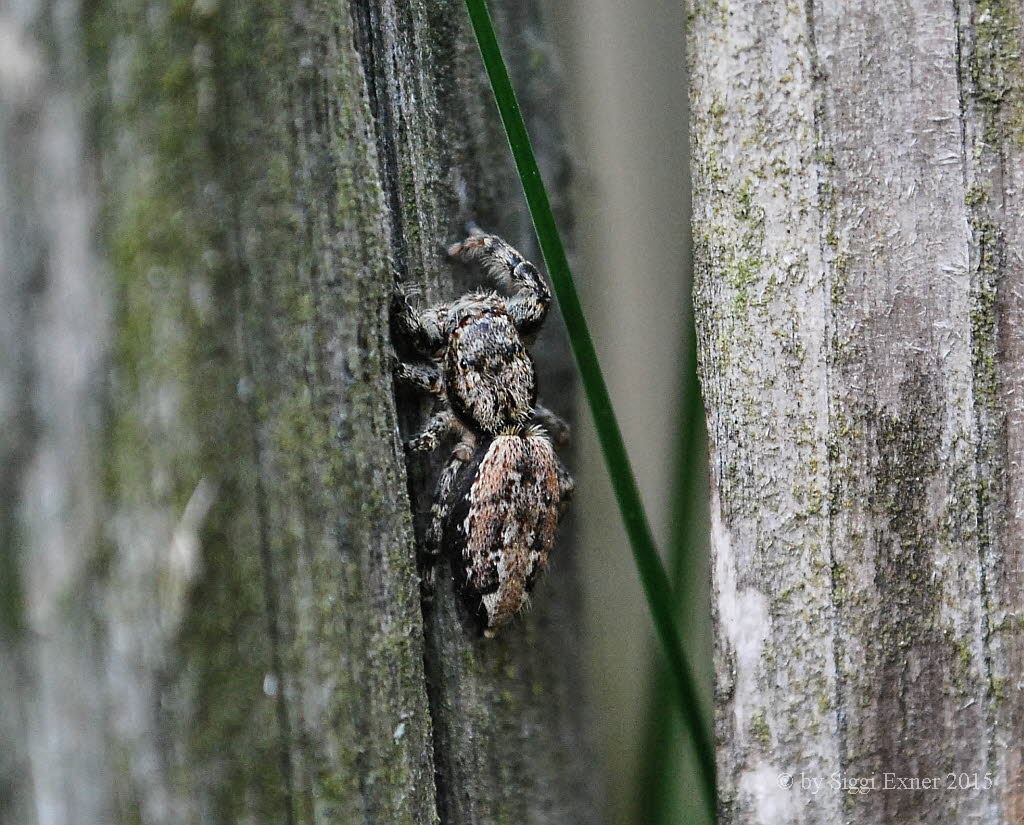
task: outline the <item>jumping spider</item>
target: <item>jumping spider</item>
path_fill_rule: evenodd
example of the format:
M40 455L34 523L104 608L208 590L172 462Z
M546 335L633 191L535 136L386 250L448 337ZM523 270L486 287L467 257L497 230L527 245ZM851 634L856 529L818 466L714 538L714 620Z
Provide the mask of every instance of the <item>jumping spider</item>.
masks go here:
M417 312L403 293L396 293L392 311L397 334L409 341L417 352L432 362L428 367L401 363L396 366L396 378L438 398L437 410L420 433L407 442L410 451L435 451L448 433L455 431L461 437L439 479L427 539L427 551L436 555L442 548L463 566L458 588L480 616L488 639L526 604L535 581L545 567L555 538L558 520L573 491L573 481L554 451L567 439L568 426L550 411L537 405L534 364L522 341L538 332L552 303L549 289L537 269L502 239L473 228L469 237L448 249L450 257L479 262L496 283L513 293L509 298L494 292L478 292Z

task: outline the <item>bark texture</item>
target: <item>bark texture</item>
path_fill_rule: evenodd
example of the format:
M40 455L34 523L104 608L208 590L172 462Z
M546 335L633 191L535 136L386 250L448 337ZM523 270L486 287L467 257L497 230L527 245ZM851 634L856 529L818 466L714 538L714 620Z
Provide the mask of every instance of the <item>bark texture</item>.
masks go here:
M1024 818L1024 601L1024 480L1020 460L1024 430L1024 258L1024 73L1021 58L1023 8L1019 2L913 0L899 5L818 0L806 3L692 3L691 51L696 298L714 477L713 562L717 634L717 723L723 822L1018 823ZM887 771L897 779L938 777L938 790L884 790ZM843 778L875 784L864 793L842 792L828 783ZM801 778L823 780L817 794Z
M455 283L442 251L471 217L534 254L529 225L461 2L313 3L105 0L87 3L30 1L0 8L0 609L0 821L4 824L250 822L478 823L595 822L593 771L580 702L578 618L569 534L531 613L492 644L476 638L456 610L446 567L434 601L421 602L413 514L428 506L430 466L417 464L408 477L398 425L420 423L417 398L395 405L387 312L394 278L421 285L425 299L447 298L470 283L464 271ZM565 162L554 125L554 73L538 5L508 2L495 9L550 179L564 183ZM570 385L565 347L551 332L539 343L542 389ZM548 400L565 414L572 397L565 390Z

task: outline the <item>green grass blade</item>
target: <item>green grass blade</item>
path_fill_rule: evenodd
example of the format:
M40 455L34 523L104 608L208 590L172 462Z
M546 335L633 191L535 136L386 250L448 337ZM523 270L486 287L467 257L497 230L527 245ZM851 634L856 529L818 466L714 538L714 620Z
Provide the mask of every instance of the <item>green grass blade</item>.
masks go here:
M684 577L688 567L692 526L699 510L698 503L694 497L700 485L700 466L704 453L704 410L698 373L697 352L698 347L692 314L688 314L685 323L685 335L682 345L685 356L679 402L678 438L674 465L677 472L673 481L672 500L673 519L669 553L669 569L673 589L685 584Z
M706 440L703 405L697 376L696 343L692 317L687 317L683 349L687 356L683 366L681 391L678 404L679 418L671 502L672 524L668 550L668 568L671 585L676 596L677 615L684 638L691 638L695 628L691 604L699 588L692 583L692 572L696 569L705 572L699 555L707 553L706 479L703 464L706 453ZM712 818L704 819L691 805L684 811L686 784L680 782L678 772L689 756L673 718L668 717L665 708L674 693L663 661L658 660L653 667L638 782L643 791L638 797L640 801L640 821L654 825L666 825L680 821L680 815L688 815L690 822L713 822ZM700 662L700 671L707 672L710 663ZM691 616L689 628L686 616Z
M654 623L678 699L678 705L697 752L706 801L713 816L715 801L714 753L691 667L685 656L675 616L673 592L657 551L626 450L572 277L532 147L484 0L465 0L469 15L527 200L539 243L563 316L610 477Z

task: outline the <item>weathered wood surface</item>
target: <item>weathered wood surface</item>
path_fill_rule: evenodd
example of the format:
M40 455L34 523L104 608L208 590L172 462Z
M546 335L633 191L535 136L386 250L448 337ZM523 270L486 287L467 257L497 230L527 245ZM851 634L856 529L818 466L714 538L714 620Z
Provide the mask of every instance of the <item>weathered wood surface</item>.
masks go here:
M714 595L717 625L717 716L722 822L1015 823L1024 820L1024 474L1024 325L1024 100L1022 4L1010 2L757 2L693 2L690 35L696 298L714 477ZM940 777L939 790L842 792L827 786L834 774L883 786L886 771L902 778ZM980 789L945 789L949 773L979 775ZM801 775L826 782L817 794L800 787ZM793 789L779 787L782 773L794 776Z
M446 568L433 607L421 608L409 490L421 512L430 498L423 464L408 482L392 385L387 309L393 276L422 285L425 299L447 297L470 282L445 262L442 249L471 217L533 253L529 225L461 2L230 3L99 0L90 4L28 2L0 9L0 557L0 820L13 825L119 822L561 823L595 821L595 779L580 696L575 572L568 535L533 611L494 643L477 640L456 615ZM564 184L552 66L539 6L508 2L494 8L550 178ZM568 386L565 348L551 332L541 343L542 387ZM404 425L420 421L419 400L402 398ZM565 414L572 395L564 390L548 400Z

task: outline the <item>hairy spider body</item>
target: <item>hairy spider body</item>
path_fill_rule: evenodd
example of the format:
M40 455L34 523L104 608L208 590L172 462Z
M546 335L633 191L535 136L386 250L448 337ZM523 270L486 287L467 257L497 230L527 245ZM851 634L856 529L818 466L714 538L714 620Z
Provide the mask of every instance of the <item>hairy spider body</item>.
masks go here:
M469 296L459 314L444 357L444 383L452 409L463 425L472 430L488 435L514 432L528 421L537 396L533 361L526 350L500 296L492 293Z
M538 428L531 428L526 434L498 436L477 449L472 459L460 473L455 487L454 504L443 528L444 547L464 565L464 580L458 583L464 597L473 605L479 605L486 635L493 636L497 628L506 623L526 604L537 578L545 567L555 539L562 496L558 463L550 439Z
M398 293L393 307L396 330L433 363L430 367L399 364L395 371L398 378L438 397L438 409L421 432L408 441L412 451L435 450L450 431L462 436L439 479L428 537L428 551L448 550L463 572L457 579L461 592L480 614L486 636L492 636L522 608L553 547L559 517L573 491L573 482L556 455L554 442L564 443L569 428L551 412L538 406L534 365L522 339L538 330L550 308L551 294L536 268L498 237L477 232L449 249L451 256L480 261L488 273L514 293L508 298L494 292L479 292L417 313L404 295Z

